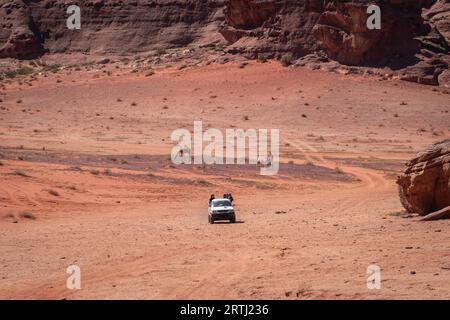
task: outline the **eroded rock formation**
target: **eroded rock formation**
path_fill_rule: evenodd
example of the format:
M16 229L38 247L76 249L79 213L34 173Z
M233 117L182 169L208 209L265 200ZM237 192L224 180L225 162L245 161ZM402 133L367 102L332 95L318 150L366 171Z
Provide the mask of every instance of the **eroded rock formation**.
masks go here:
M406 171L398 178L397 182L399 186L400 200L407 211L411 213L417 213L423 216L450 206L450 140L446 140L435 144L425 151L420 153L413 159L407 163Z
M402 79L427 84L438 84L440 75L447 69L450 61L448 40L450 7L448 0L419 0L415 1L401 0L380 1L358 0L337 1L333 0L315 1L283 1L269 0L263 1L229 0L225 11L226 22L220 31L230 44L229 52L241 53L251 57L261 53L277 57L289 51L298 57L322 51L330 58L346 65L389 66L395 70L402 70L399 74ZM370 4L379 4L382 14L382 30L369 30L366 25L368 16L367 9ZM447 78L442 78L443 83L447 83Z

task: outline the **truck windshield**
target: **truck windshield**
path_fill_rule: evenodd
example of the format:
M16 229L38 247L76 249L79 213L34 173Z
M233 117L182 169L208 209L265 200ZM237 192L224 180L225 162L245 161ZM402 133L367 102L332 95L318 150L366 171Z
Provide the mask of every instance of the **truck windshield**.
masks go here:
M212 203L213 207L222 207L231 206L231 202L227 200L222 200L224 201L217 201Z

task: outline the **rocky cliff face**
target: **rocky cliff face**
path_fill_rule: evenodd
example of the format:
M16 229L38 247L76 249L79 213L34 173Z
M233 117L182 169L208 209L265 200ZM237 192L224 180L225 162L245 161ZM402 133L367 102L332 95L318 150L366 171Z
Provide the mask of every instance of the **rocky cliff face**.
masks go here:
M399 73L402 79L427 84L438 84L439 76L443 83L448 83L449 47L450 2L446 0L419 0L415 1L403 0L346 0L340 1L332 0L314 1L310 0L294 1L286 1L267 0L263 1L229 0L225 11L226 21L220 30L230 45L229 52L244 54L252 58L261 53L266 53L270 56L278 57L285 53L292 53L298 57L313 53L323 52L327 57L346 65L389 66L395 70L403 70ZM376 4L381 8L382 30L368 30L367 25L367 9L370 4Z
M421 15L421 9L428 1L417 1L377 1L382 13L381 30L368 30L367 25L367 6L374 1L346 2L331 2L327 3L321 16L313 31L319 42L320 47L331 57L343 63L356 65L363 64L385 65L395 58L407 59L420 51L420 43L413 38L429 33Z
M30 57L34 57L43 53L42 39L39 30L37 30L31 14L30 9L23 1L1 1L0 18L0 23L1 27L0 32L0 58L11 57L15 58Z
M284 1L268 0L264 1L229 0L225 10L226 20L220 31L230 46L228 50L231 52L244 54L250 57L254 57L261 52L271 57L278 57L287 52L300 56L319 50L318 42L313 33L314 28L324 11L323 1L304 0L300 1Z
M151 1L139 0L133 1L111 0L88 0L78 1L81 9L81 30L69 30L66 26L66 20L69 15L65 12L69 5L76 4L76 1L66 1L47 0L41 1L19 0L1 0L0 5L0 22L2 29L0 36L0 57L25 58L42 53L42 48L51 53L79 52L131 54L161 47L181 47L197 41L214 41L222 38L217 31L218 25L223 21L223 17L220 13L224 5L224 1L218 0L163 0Z
M225 51L253 58L262 52L271 57L279 57L286 53L291 53L296 57L319 52L327 57L347 65L389 66L396 70L405 70L401 76L406 80L436 85L439 79L445 82L450 78L448 71L450 40L450 0L227 0L92 0L80 1L82 24L81 30L70 30L66 28L67 8L73 1L39 0L0 0L0 57L29 58L46 52L53 53L78 52L131 54L161 47L181 47L192 44L208 46L226 40L227 44ZM378 3L382 11L382 30L368 30L366 26L368 4Z
M234 44L237 51L245 52L266 50L270 52L288 51L300 56L321 49L331 58L345 64L359 65L364 64L384 65L395 59L400 60L410 59L422 49L422 43L418 37L434 36L429 47L434 53L448 52L449 44L444 37L439 35L430 21L439 26L442 35L448 30L448 2L440 1L433 10L428 11L428 22L422 15L422 9L430 7L435 1L427 0L410 1L406 0L376 1L371 0L337 1L313 1L309 0L297 1L279 1L273 0L261 1L231 0L227 2L226 15L226 22L221 31L230 44ZM382 14L382 30L369 30L366 26L368 5L376 3L380 6ZM252 42L249 38L258 39L256 47L250 48L245 44Z
M430 213L450 206L450 140L437 143L425 151L417 155L417 157L408 162L405 172L398 178L397 182L399 186L400 196L400 200L408 212L426 215Z

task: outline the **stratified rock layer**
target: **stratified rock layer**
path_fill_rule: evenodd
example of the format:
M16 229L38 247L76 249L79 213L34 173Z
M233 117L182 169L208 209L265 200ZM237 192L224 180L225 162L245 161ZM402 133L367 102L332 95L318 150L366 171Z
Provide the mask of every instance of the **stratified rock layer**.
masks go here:
M0 23L3 27L0 33L0 57L24 58L42 53L42 47L50 53L63 53L84 52L106 54L110 53L129 54L148 51L157 48L182 47L195 42L213 42L223 39L218 32L218 25L223 21L223 17L220 13L223 9L224 1L218 0L159 0L155 1L87 0L78 2L81 10L81 30L69 30L66 25L66 21L69 16L65 11L74 1L60 1L52 0L36 1L14 0L2 0L0 6ZM39 46L34 46L36 42Z

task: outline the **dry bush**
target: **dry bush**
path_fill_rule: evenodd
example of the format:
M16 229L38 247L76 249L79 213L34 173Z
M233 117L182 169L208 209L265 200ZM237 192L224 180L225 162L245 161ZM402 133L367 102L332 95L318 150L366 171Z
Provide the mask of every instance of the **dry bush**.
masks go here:
M48 190L48 192L49 194L54 196L56 197L60 196L59 192L58 192L55 190L52 189Z
M343 174L344 174L344 171L339 167L337 167L334 169L336 173Z
M26 211L24 211L19 213L19 217L26 219L35 220L37 219L35 215L33 213Z
M29 177L29 175L28 175L23 171L18 169L16 170L15 170L13 174L19 176L25 177Z
M258 54L257 60L259 60L257 61L261 63L265 63L269 60L268 59L267 55L263 54Z
M201 179L197 180L196 179L195 183L202 186L211 186L211 182L210 184L208 181Z
M291 65L293 61L293 57L292 54L286 54L282 56L280 61L283 66L286 67L290 66Z

